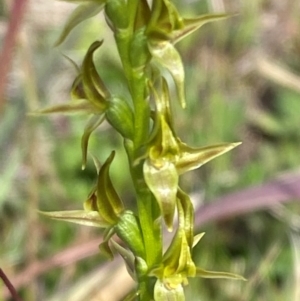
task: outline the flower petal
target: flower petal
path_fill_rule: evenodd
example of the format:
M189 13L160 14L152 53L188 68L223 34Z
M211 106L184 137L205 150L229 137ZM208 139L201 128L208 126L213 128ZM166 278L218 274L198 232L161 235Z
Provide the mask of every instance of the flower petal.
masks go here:
M110 241L115 250L118 252L125 262L126 268L129 274L132 278L132 279L137 280L136 278L135 269L135 257L132 252L127 249L126 249L123 247L118 243L112 239Z
M150 20L148 24L147 31L148 36L152 38L168 39L174 30L181 28L183 25L183 21L174 4L169 0L153 0L152 12Z
M95 107L88 101L84 99L82 99L75 102L70 102L66 104L61 104L53 106L48 107L43 109L31 112L30 115L54 114L57 113L69 114L84 113L90 114L95 112Z
M146 183L149 188L154 195L158 203L162 213L164 220L169 231L172 231L173 227L173 220L175 211L177 190L178 182L179 178L174 164L168 161L163 161L161 166L155 166L148 158L144 164L143 168L144 176Z
M201 232L203 233L200 233L194 236L193 240L193 244L192 246L193 248L198 244L201 239L205 234L205 232Z
M99 115L93 115L88 122L85 127L84 132L81 139L82 159L82 169L85 169L87 158L87 154L89 139L92 132L99 127L102 122L104 121L105 115L103 114Z
M180 55L176 49L171 42L163 40L150 40L148 44L149 50L153 57L160 65L168 70L172 76L176 86L178 97L180 101L182 108L186 108L185 96L184 81L184 77L185 77L183 64Z
M99 227L104 228L110 225L100 217L98 212L96 211L74 210L70 210L72 211L56 211L48 212L40 211L38 212L53 219L65 221L79 224L89 226Z
M84 210L87 211L96 211L98 212L97 197L96 193L97 189L97 186L95 185L88 196L88 198L84 201L83 206Z
M237 280L241 280L246 281L246 279L242 276L236 274L224 272L210 271L205 270L197 267L196 270L196 277L209 278L219 278Z
M221 20L228 18L232 16L231 14L205 14L199 16L195 18L187 19L183 19L183 23L184 25L181 29L173 31L172 36L172 41L174 44L176 43L188 35L192 33L201 27L205 24L211 22Z
M193 228L193 225L189 225L190 217L184 216L190 214L183 207L180 200L177 198L177 203L178 217L179 223L177 231L163 257L162 265L158 267L151 271L151 274L159 278L169 279L170 283L179 281L179 276L182 283L187 283L187 277L194 277L196 272L196 268L191 255L191 248L190 244L187 239L186 234L186 229L190 230L190 228Z
M182 224L183 225L180 225L185 232L185 236L189 246L189 248L192 248L193 244L194 236L193 230L194 226L194 208L189 196L183 191L179 188L178 187L177 197L180 204L180 206L178 206L178 211L182 210L183 219Z
M155 284L154 291L154 300L157 301L185 301L185 296L183 288L180 282L179 284L178 284L174 287L170 287L165 283L159 279L158 279Z
M112 182L110 178L109 173L110 166L114 158L115 152L113 151L101 168L99 172L98 180L97 185L97 205L100 216L110 224L114 225L118 222L120 214L124 211L124 207L122 201L114 188Z
M97 72L96 68L93 61L93 55L96 49L97 49L103 44L103 40L101 41L96 41L91 44L85 56L82 66L82 79L84 92L88 100L93 104L99 109L104 111L107 107L107 100L110 96L110 95L102 80Z
M151 15L151 11L148 3L147 0L140 0L138 4L138 7L135 22L135 30L137 30L147 25L149 21L149 19Z
M87 19L92 17L99 13L104 7L104 2L106 1L100 1L96 2L91 2L82 4L75 9L70 16L66 24L65 25L63 30L55 44L55 46L57 46L61 44L66 38L72 30L75 27L79 24Z
M179 174L181 174L194 169L198 168L209 161L229 151L242 143L228 143L211 146L200 148L192 148L181 142L180 143L181 155L180 159L176 163L176 167Z
M99 250L106 256L111 260L113 260L114 256L114 255L109 243L110 243L110 240L115 233L115 231L114 227L109 227L107 228L106 228L104 233L103 236L103 240L101 244L99 246Z

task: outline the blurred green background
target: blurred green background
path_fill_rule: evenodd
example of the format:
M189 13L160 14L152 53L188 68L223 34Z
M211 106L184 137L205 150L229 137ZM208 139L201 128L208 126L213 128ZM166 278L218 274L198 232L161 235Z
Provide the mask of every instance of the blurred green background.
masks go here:
M20 28L6 87L6 100L0 122L0 266L8 275L26 301L41 300L52 301L101 300L120 301L132 285L118 263L101 268L106 259L97 252L97 245L101 240L101 231L47 219L38 215L37 210L63 210L80 209L95 180L96 172L90 160L85 171L81 171L80 139L87 116L65 116L33 117L26 114L39 108L68 101L70 86L77 72L62 54L67 55L80 65L88 46L95 40L104 39L104 46L95 54L99 72L110 89L118 94L126 91L113 39L101 14L78 26L60 48L52 47L75 4L56 1L33 0L28 3L25 16ZM296 0L230 0L177 0L178 8L185 17L210 12L229 12L238 14L227 20L205 26L178 45L186 70L187 109L183 111L174 102L177 130L182 140L196 146L227 142L243 141L240 147L182 178L182 186L197 196L197 204L208 203L217 197L255 185L267 183L282 173L299 170L300 162L300 2ZM198 230L207 233L194 251L199 265L207 269L231 271L242 274L248 279L247 283L224 280L191 280L187 292L187 301L199 300L203 301L300 300L300 207L298 201L271 211L267 210L231 218L221 222L211 222ZM103 161L113 148L118 152L112 167L112 180L125 201L132 204L133 192L121 139L104 123L90 139L90 151ZM0 38L4 40L13 2L6 0L0 5ZM0 301L9 300L5 287L0 280Z

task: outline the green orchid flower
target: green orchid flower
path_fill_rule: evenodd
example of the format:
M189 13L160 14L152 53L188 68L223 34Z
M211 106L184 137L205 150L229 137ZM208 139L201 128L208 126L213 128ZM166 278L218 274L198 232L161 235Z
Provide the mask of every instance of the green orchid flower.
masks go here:
M104 164L101 167L99 162L94 158L95 165L98 171L98 178L97 183L91 192L84 204L85 211L97 211L102 219L109 225L104 234L103 242L100 246L100 249L111 258L113 258L113 254L109 245L110 240L115 233L126 243L128 248L137 256L144 257L144 246L143 239L141 235L140 224L138 218L129 210L125 210L123 203L112 184L109 174L110 167L115 155L113 151Z
M118 195L114 187L110 178L109 173L110 166L115 156L114 150L102 166L99 168L99 162L95 159L96 163L97 169L99 169L97 183L90 194L88 198L85 202L84 207L86 211L98 211L101 218L111 225L115 225L118 221L120 216L124 211L124 206L122 201Z
M155 301L173 300L180 301L185 301L183 286L188 285L188 278L196 277L211 278L223 278L239 280L245 280L243 277L235 274L223 272L208 271L196 267L192 259L192 249L200 240L205 233L201 233L193 237L194 213L193 206L189 197L189 196L179 189L177 194L178 224L178 228L174 237L169 247L163 257L162 262L158 267L154 267L149 273L149 275L157 277L157 279L154 290L154 297Z
M138 219L132 211L124 209L124 206L113 185L109 175L110 166L115 156L115 152L112 152L103 165L94 157L93 158L98 173L98 177L96 185L93 188L84 204L84 210L59 211L47 212L40 211L40 213L53 219L75 223L83 225L97 227L105 229L103 236L103 241L99 247L102 252L110 258L113 259L113 253L110 244L112 237L116 234L127 246L130 251L124 251L121 246L119 248L116 242L113 244L121 256L129 255L127 263L132 262L132 256L127 254L135 254L135 257L139 257L139 266L141 266L143 260L142 259L145 255L144 244L143 239L141 234L140 223ZM142 268L144 273L146 268Z
M151 14L150 19L147 25L147 36L152 40L164 40L170 41L174 44L195 31L207 23L216 21L228 18L234 15L228 14L223 13L219 14L205 14L192 18L185 18L181 16L172 0L154 0Z
M98 49L103 43L103 41L97 41L92 43L87 52L83 61L81 68L78 68L74 62L69 59L75 67L79 73L72 84L71 95L72 100L66 104L62 104L46 108L33 113L40 114L63 113L83 113L92 115L85 127L84 130L81 141L82 157L82 169L84 169L86 164L88 144L91 133L101 125L105 118L105 113L113 106L109 103L112 98L110 94L97 71L93 61L93 55L96 49Z
M36 112L38 114L65 113L84 113L90 115L92 115L86 125L81 139L82 159L82 169L86 167L88 145L90 136L102 123L105 119L124 137L131 140L133 136L133 113L131 108L126 100L120 97L112 96L106 87L96 69L93 59L94 52L103 44L103 41L97 41L92 43L87 52L80 69L71 59L67 58L75 67L78 73L72 85L71 92L71 96L72 100L68 103L54 106L43 109Z
M177 137L173 128L170 110L169 94L166 81L162 79L162 90L160 94L153 90L157 111L157 115L155 119L154 132L151 140L148 146L148 155L144 163L143 170L145 180L149 188L154 195L160 207L164 220L169 231L172 231L174 214L176 205L176 198L178 187L179 176L184 173L197 168L239 145L241 143L226 143L206 147L196 148L191 147L184 143Z
M108 106L108 100L111 96L97 71L93 61L94 52L103 44L103 41L97 41L92 43L87 52L84 58L81 68L78 67L71 59L67 58L75 67L78 73L72 85L71 92L71 97L72 99L69 103L57 105L37 111L38 114L61 113L83 113L100 115L104 113Z
M96 158L93 158L98 174L97 183L93 188L83 206L84 210L61 211L47 212L40 212L43 214L55 219L92 226L107 228L116 225L119 221L120 217L125 211L123 203L112 184L109 174L110 167L115 155L114 150L102 166Z
M168 70L173 78L176 87L179 100L182 108L186 107L184 82L185 76L183 64L179 53L174 46L177 42L190 34L205 24L211 22L227 18L231 15L225 14L209 14L187 19L182 17L177 10L174 4L169 0L153 0L153 7L150 19L145 33L148 38L148 48L155 62L160 66Z

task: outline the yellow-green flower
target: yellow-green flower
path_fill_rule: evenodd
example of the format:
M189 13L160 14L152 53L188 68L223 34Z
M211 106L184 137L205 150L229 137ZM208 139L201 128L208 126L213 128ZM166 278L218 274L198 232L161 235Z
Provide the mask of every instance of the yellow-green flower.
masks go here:
M179 176L186 172L197 168L230 150L241 143L225 143L206 147L196 148L191 147L182 142L176 135L173 128L169 105L169 95L166 82L163 79L162 86L162 90L159 97L157 93L153 91L157 109L157 114L154 126L154 132L153 137L148 146L148 155L144 163L144 178L149 188L154 195L159 205L168 229L172 232L174 214L176 205L176 197L178 186Z
M88 143L91 133L105 120L105 113L108 109L110 104L109 99L111 98L110 94L97 71L93 61L93 55L96 49L97 49L102 45L103 41L97 41L92 43L87 52L83 61L81 68L78 68L74 62L69 59L75 66L79 74L78 74L73 83L71 90L71 94L72 100L68 103L54 106L38 111L39 114L62 113L80 113L93 114L86 125L81 139L82 157L82 168L84 169L86 164Z
M170 73L176 86L178 97L183 108L186 107L184 81L185 77L183 64L180 55L174 46L175 43L187 36L207 23L230 17L230 15L226 14L209 14L203 15L193 18L184 18L180 15L172 1L168 0L153 0L153 7L149 22L147 26L146 33L148 40L148 48L153 58L162 68L166 68Z
M193 236L194 213L192 204L188 195L179 189L177 195L177 204L179 225L175 235L169 247L163 257L162 262L159 266L155 267L150 271L149 275L157 277L154 293L155 301L173 300L180 301L185 301L183 286L188 285L188 278L194 277L213 278L223 278L241 280L245 280L243 277L232 273L207 271L196 267L192 259L192 249L200 240L203 237L204 233Z

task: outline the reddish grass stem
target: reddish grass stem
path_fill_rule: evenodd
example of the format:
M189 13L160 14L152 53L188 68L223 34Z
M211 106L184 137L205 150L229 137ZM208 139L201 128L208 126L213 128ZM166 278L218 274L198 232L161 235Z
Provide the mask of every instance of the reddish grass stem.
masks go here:
M16 290L2 269L0 267L0 277L3 281L5 285L8 289L11 295L15 301L22 301L22 300L19 296Z
M14 47L16 43L17 37L20 27L25 11L26 5L28 1L26 0L15 0L12 7L10 17L8 23L7 31L4 40L2 50L0 54L0 117L4 111L5 99L5 89L7 78L8 73L10 69L12 60Z

